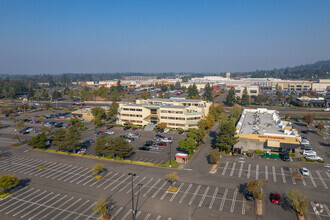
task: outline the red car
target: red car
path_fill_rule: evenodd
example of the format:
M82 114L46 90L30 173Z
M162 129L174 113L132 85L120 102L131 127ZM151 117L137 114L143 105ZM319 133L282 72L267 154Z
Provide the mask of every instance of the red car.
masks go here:
M271 199L272 203L279 205L281 196L279 195L281 194L276 193L271 195Z
M38 120L33 123L40 123L40 121Z
M158 143L157 144L157 145L162 146L167 146L167 143L165 142L160 142Z
M102 131L98 131L99 133L104 134L104 132Z
M133 131L137 130L139 128L133 127L132 130Z
M68 127L71 126L70 122L69 124L65 125Z

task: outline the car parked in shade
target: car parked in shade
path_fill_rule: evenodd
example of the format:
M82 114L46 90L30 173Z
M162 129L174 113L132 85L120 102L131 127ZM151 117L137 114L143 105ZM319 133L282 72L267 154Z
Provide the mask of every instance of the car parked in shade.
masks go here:
M114 127L113 125L111 125L106 127L108 128L106 129L110 129Z
M142 146L144 147L140 147L139 150L148 151L151 149L149 146Z
M274 205L275 204L279 205L281 197L279 193L273 193L275 194L271 194L271 201Z
M246 190L244 194L244 195L247 201L248 200L254 200L254 198L253 193L247 190Z

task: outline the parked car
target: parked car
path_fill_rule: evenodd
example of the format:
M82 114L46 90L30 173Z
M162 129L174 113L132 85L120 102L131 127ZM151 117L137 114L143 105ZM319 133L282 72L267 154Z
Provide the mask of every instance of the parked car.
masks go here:
M290 160L289 153L285 151L285 152L280 153L280 155L279 155L282 160L285 161L289 161Z
M301 144L304 145L309 145L311 143L306 139L302 139Z
M111 135L115 134L115 132L113 131L108 131L104 133Z
M302 156L314 156L312 155L316 156L316 152L311 150L304 150L302 154L304 155Z
M315 155L310 155L312 156L305 156L305 159L309 160L318 161L323 161L323 158L319 156Z
M131 127L130 126L126 126L122 129L125 131L129 130Z
M110 129L114 127L113 125L111 125L106 127L108 128L106 129Z
M310 174L308 169L306 168L302 168L301 167L300 172L303 176L309 176L309 174Z
M138 128L137 127L133 127L132 130L133 131L137 130Z
M330 110L330 108L325 108L323 111L329 112Z
M179 133L179 134L183 134L184 132L184 130L180 130Z
M106 132L101 131L97 131L101 134L104 134Z
M159 147L155 145L151 145L150 148L156 150L160 149L159 148Z
M303 135L301 135L302 140L303 139L307 139L307 137Z
M159 146L167 146L167 143L166 142L162 142L162 141L156 144Z
M247 190L246 190L244 194L244 195L247 201L248 200L254 200L254 198L253 193Z
M170 130L171 129L165 128L164 131L164 133L168 133Z
M315 149L313 147L307 146L303 148L305 149L303 150L309 151L313 151Z
M95 142L94 139L89 139L84 142L89 143L90 143L90 144Z
M311 130L305 130L301 131L302 133L307 134L311 132Z
M78 150L77 153L80 154L85 153L87 149L86 148L82 148Z
M160 140L163 142L170 143L172 143L173 140L169 138L164 138Z
M148 151L151 149L149 146L142 146L144 147L140 147L139 150Z
M275 204L279 205L281 197L280 194L276 193L275 194L271 194L271 202Z
M150 140L145 142L147 143L144 145L148 146L151 146L156 144L154 141Z

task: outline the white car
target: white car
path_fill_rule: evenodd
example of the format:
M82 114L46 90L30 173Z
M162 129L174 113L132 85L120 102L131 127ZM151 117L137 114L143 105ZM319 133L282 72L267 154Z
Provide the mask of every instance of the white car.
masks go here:
M165 128L164 131L164 133L168 133L170 130L171 129Z
M315 151L311 151L305 150L303 152L303 156L316 156L316 152Z
M305 145L309 145L311 143L306 139L302 139L301 144Z
M174 142L173 141L173 140L169 138L164 138L160 140L163 142L170 143Z
M323 111L329 112L330 110L330 108L325 108Z
M306 168L301 168L300 171L303 176L309 176L310 174L308 169Z
M115 134L115 132L113 131L108 131L104 133L111 135Z
M320 161L323 161L323 158L319 156L313 155L311 156L306 156L304 157L308 160Z
M87 149L86 148L82 148L78 150L77 153L80 154L85 153Z

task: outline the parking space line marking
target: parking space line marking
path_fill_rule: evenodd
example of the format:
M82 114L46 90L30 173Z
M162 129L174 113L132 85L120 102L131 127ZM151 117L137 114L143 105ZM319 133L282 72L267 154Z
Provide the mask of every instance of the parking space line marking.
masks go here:
M273 179L275 183L276 181L276 175L275 166L272 166L273 175Z
M181 183L179 187L178 186L178 191L172 195L172 196L169 201L172 202L178 193L181 189L183 187L184 183Z
M152 178L150 179L149 179L147 183L143 184L144 185L140 188L140 192L142 192L143 189L147 186L148 186L148 184L154 179ZM138 190L135 194L136 196L138 194Z
M96 180L93 178L91 178L91 179L83 184L84 185L86 185L93 181L98 182L98 180Z
M92 203L88 208L87 208L77 216L74 220L77 220L78 219L88 211L92 209L97 202Z
M248 180L250 178L251 164L248 165L248 171L247 176Z
M66 211L67 211L73 206L81 200L82 200L80 197L79 199L67 207L65 207L67 208L62 210L62 211L52 218L51 219L51 220L55 219Z
M238 177L241 177L243 168L243 164L242 162L240 168L239 172Z
M306 186L306 183L304 177L303 176L301 177L303 185Z
M256 178L258 181L259 171L259 164L257 164L256 167Z
M9 197L9 198L10 199L5 202L1 204L0 203L0 207L6 204L11 201L13 201L13 199L21 199L21 196L29 192L35 188L32 188L22 193L17 196L13 197ZM27 197L23 197L22 199L26 198ZM1 209L0 213L2 211Z
M42 165L48 166L48 165L52 163L53 162L45 162L47 163L40 161L39 162L35 164L25 165L27 164L23 164L20 166L27 167L26 171L25 169L23 173L24 174L33 175L33 173L41 171L37 169L37 166Z
M166 180L159 189L158 187L158 190L153 194L151 198L155 198L155 197L159 192L165 185L167 182Z
M8 170L17 166L19 166L18 162L23 161L19 158L15 157L14 158L10 158L10 160L2 161L0 162L3 163L0 167L0 169L7 170ZM29 161L26 163L32 164L37 162L37 160L32 160L34 161ZM22 169L26 169L27 168L23 166L23 167L18 168L18 170Z
M317 218L317 219L321 220L321 218L319 214L319 212L316 207L315 207L313 202L310 202L310 203Z
M237 192L237 188L234 192L233 199L232 198L232 203L230 211L231 212L235 211L234 210L236 200Z
M149 161L147 162L151 163L153 163L151 162L155 159L154 158Z
M30 198L26 201L23 201L23 203L17 206L14 207L16 208L13 208L4 214L8 214L24 205L29 201L30 201L42 195L48 191L43 191L43 192L37 195L32 198ZM21 200L17 200L17 201L9 206L10 207L15 204L21 202ZM35 194L37 192L39 192L37 191L34 193L32 194ZM30 197L32 195L31 193Z
M161 164L165 161L163 160L162 160L158 163Z
M309 177L314 187L318 187L317 186L315 182L311 172L310 173Z
M180 205L188 193L193 184L189 184L188 188L186 190L179 201Z
M49 170L48 168L47 170L47 166L43 171L37 174L36 176L42 173L44 174L40 175L40 177L42 177L48 174ZM51 168L53 169L50 170L56 169L56 170L63 165L61 164L63 163L60 163L55 166Z
M37 191L33 192L27 196L23 198L21 198L17 200L12 204L11 204L8 206L0 210L0 212L2 212L6 209L7 209L12 206L18 203L23 199L25 199L29 196L33 195L40 191L41 190L35 190ZM14 210L11 210L7 213L9 213ZM22 204L25 204L25 200L24 203ZM35 198L34 196L33 198Z
M190 206L193 202L198 192L201 187L201 185L198 185L198 186L193 195L190 201L189 200L189 204Z
M84 178L81 180L75 183L78 184L79 184L84 181L88 179L93 177L94 176L93 172L92 174L88 175Z
M81 205L75 209L66 216L63 218L61 219L63 220L67 219L74 213L75 213L86 204L90 201L88 200L86 201Z
M162 217L159 215L157 215L159 216L155 219L158 220Z
M50 215L54 212L58 210L60 208L64 206L66 204L73 199L75 198L73 197L71 197L71 198L63 203L58 207L57 208L57 209L54 209L49 212L44 216L40 219L44 219Z
M68 196L66 195L63 196L63 197L58 200L57 200L48 206L44 209L43 209L39 212L37 213L33 216L28 219L31 220L35 217L39 215L54 205L62 200Z
M114 218L122 211L123 207L120 207L115 213L112 218L112 219L116 219Z
M63 180L65 182L71 179L77 175L78 177L85 176L81 173L87 172L85 171L89 170L89 168L79 167L73 172L75 173L71 173L71 170L68 174L68 175L65 175L58 179L59 180L60 180L68 176L69 175L69 177ZM71 180L70 183L73 183L74 181L75 180Z
M58 170L54 172L54 173L47 176L45 177L47 178L51 177L52 176L51 180L52 179L54 179L58 177L64 173L62 172L65 172L72 169L72 167L71 169L72 165L67 165L67 167L62 170Z
M142 211L138 211L136 215L136 219L140 216L141 212Z
M46 195L34 202L22 209L18 212L17 212L12 216L15 216L19 214L25 210L29 208L35 204L35 203L39 204L37 203L46 198L47 198L47 197L52 195L53 193L54 192L50 192L50 193ZM24 205L23 203L22 205Z
M289 168L289 169L291 176L291 177L293 184L296 184L295 178L293 177L293 173L292 168Z
M119 181L115 181L114 179L114 181L105 187L104 189L106 189L113 185L115 183ZM124 176L128 174L122 174L121 176L117 178L118 180L122 178Z
M233 176L234 170L235 170L236 162L234 162L230 173L230 176Z
M319 178L325 189L328 189L328 186L326 184L319 171L316 171L317 174Z
M292 157L289 157L290 162L294 162L293 161Z
M269 179L268 174L268 167L269 166L265 165L265 178L268 180Z
M41 174L40 173L45 171L44 169L48 168L48 167L53 165L57 163L50 162L48 163L42 163L41 165L47 166L43 169L38 170L36 166L35 169L36 170L26 173L29 175L33 175L37 176L37 174Z
M209 190L210 187L208 186L205 191L202 197L198 206L201 207Z
M131 185L131 183L129 180L126 184L127 185L123 185L125 186L123 187L118 191L121 192L126 188ZM140 176L136 176L133 180L134 183L139 177ZM126 178L126 179L121 182L124 183L125 183L125 180L129 178L131 177L129 175L128 178Z
M228 163L227 161L224 167L224 171L223 169L222 175L225 175L227 167L228 167Z
M329 179L330 177L330 175L327 171L326 174L328 177Z
M161 197L160 200L163 200L168 193L168 192L166 189L164 193ZM175 186L176 182L175 182L170 186Z
M242 214L245 215L246 199L243 197L242 211Z
M143 197L147 197L146 196L158 183L162 180L160 179L159 179L155 182L157 183L153 183L155 184L147 190L148 191L144 193L143 196Z
M281 168L281 173L283 182L286 183L286 179L284 174L284 170L282 166Z
M328 215L329 217L330 215L330 211L326 204L323 204L323 206L326 211Z
M212 209L216 196L219 188L217 187L216 187L212 197L212 199L209 205L209 209Z
M31 210L27 213L20 217L23 218L39 208L43 206L41 205L44 205L48 202L53 200L59 196L61 195L59 194L58 194L56 195L53 197L52 197L46 201L39 205L38 204L36 208L35 206L35 208Z
M226 198L228 191L228 189L226 189L223 195L221 203L219 209L220 212L221 210L222 212L223 208Z
M9 170L7 171L15 170L15 172L20 171L18 172L22 172L28 170L32 169L31 168L30 165L37 165L41 163L37 160L30 161L26 161L18 160L20 161L10 162L11 164L12 165L7 167L9 168L1 168L4 170ZM25 163L24 165L22 164Z
M86 168L84 169L79 172L75 174L74 174L68 178L63 181L65 182L71 178L74 177L74 179L70 180L70 183L72 183L76 181L83 176L85 176L83 173L89 170L89 168ZM78 176L76 177L75 176Z
M67 177L68 176L70 177L68 178L63 180L64 182L73 177L74 177L74 172L80 173L78 172L82 171L80 170L85 168L81 167L73 166L75 167L71 167L73 168L69 170L69 172L64 173L64 175L57 179L58 181L62 180L62 179Z
M104 178L105 180L106 178L107 177L113 172L111 171L105 175ZM101 182L100 181L96 181L90 185L88 186L91 187L97 183Z
M125 220L130 213L132 213L132 209L130 209L122 218L121 220Z
M152 213L148 213L146 217L145 216L144 220L148 220L151 214Z
M135 187L139 186L137 185L139 184L147 177L144 177L136 183L133 187L133 191L135 188ZM132 188L131 188L125 193L128 193L132 191Z
M158 159L153 162L155 164L158 164L156 163L160 160Z
M111 180L120 173L115 173L113 176L107 179L99 185L95 188L97 188L101 187L103 185L107 182ZM112 171L111 170L111 172L112 172Z

